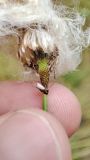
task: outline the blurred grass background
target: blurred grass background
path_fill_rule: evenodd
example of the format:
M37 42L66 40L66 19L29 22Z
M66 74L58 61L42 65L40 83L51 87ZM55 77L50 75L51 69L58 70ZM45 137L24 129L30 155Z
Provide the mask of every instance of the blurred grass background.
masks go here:
M72 136L71 141L73 156L73 160L90 160L90 48L89 48L83 52L83 61L79 68L74 72L59 78L58 80L61 84L62 83L68 87L75 93L79 100L81 104L82 108L83 115L82 120L81 126L80 128L74 136ZM15 46L15 42L16 40L9 37L8 39L0 39L0 63L0 81L9 80L19 80L20 78L20 74L22 70L22 66L21 66L20 62L17 61L15 53L17 52L17 46ZM78 6L81 13L87 17L87 21L86 23L88 27L90 24L90 0L80 0L82 1L74 0L61 0L62 3L71 6L76 5L76 7ZM60 0L56 0L57 2ZM6 41L4 44L4 40Z

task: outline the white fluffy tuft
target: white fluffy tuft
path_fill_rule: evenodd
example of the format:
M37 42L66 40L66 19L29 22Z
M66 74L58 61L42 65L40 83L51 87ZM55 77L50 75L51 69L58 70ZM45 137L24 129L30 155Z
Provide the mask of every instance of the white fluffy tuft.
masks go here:
M84 31L82 29L85 23L85 18L81 16L78 12L74 10L62 5L58 6L54 6L50 0L27 0L22 3L5 3L0 6L0 36L2 36L18 34L16 28L24 28L28 29L32 23L36 23L41 26L41 25L45 25L47 29L47 31L44 30L40 28L37 30L33 30L32 37L29 42L31 41L32 49L35 49L35 37L36 35L39 40L39 44L42 46L43 50L47 52L47 51L49 47L49 52L53 50L53 46L55 45L58 49L59 55L57 59L56 66L56 75L59 76L60 74L64 74L70 71L75 70L78 65L80 64L81 60L81 54L84 48L88 47L90 44L90 28Z

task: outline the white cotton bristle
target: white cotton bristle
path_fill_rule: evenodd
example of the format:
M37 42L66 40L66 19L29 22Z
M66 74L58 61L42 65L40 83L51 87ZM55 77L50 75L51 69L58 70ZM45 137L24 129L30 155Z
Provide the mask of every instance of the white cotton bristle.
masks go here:
M42 48L45 53L53 52L55 46L54 37L51 36L48 31L43 30L45 29L39 28L37 29L32 29L28 31L27 32L24 37L23 41L23 45L26 49L27 47L33 50L36 50L36 48Z
M81 16L78 12L73 9L69 8L66 6L60 5L56 5L54 6L51 0L23 0L23 3L13 3L13 0L10 0L9 4L9 0L8 1L0 5L0 36L13 35L18 35L17 28L25 28L30 31L29 38L27 33L23 40L24 45L28 46L29 47L34 50L39 46L43 49L44 52L47 52L48 55L49 53L54 52L55 46L58 50L58 57L56 63L55 70L56 76L75 70L78 65L80 64L82 56L82 53L83 49L84 49L90 45L90 28L84 31L83 27L85 24L85 17ZM38 24L38 29L33 29L29 27L33 24ZM46 29L41 28L41 26L45 26Z
M45 88L42 84L38 83L37 82L37 87L38 89L43 91L44 89L45 91Z

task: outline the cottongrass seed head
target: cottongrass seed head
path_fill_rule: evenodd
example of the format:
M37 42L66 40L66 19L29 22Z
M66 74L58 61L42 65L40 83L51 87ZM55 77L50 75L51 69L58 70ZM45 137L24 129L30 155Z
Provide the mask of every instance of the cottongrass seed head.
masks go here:
M72 71L76 69L76 67L80 64L82 56L82 51L87 47L90 45L90 28L86 29L88 30L83 30L83 26L85 25L85 17L81 16L79 12L72 8L72 9L66 6L53 4L54 3L50 0L23 0L22 3L14 1L8 1L1 2L0 9L0 35L1 37L9 35L11 35L19 37L19 56L21 59L21 61L27 62L29 66L33 69L34 69L35 65L30 66L30 61L29 59L33 59L32 52L32 51L36 51L41 50L40 54L41 53L43 56L44 52L49 59L49 67L51 74L54 74L54 72L56 77L60 75L65 74ZM28 51L29 55L26 53ZM25 58L26 55L26 60Z

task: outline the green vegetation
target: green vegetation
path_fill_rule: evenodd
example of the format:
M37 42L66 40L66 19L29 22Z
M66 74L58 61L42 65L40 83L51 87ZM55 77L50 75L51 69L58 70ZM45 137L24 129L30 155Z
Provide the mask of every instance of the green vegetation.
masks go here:
M1 81L6 80L12 80L19 79L20 72L21 68L18 62L13 56L8 54L0 53L0 79Z

